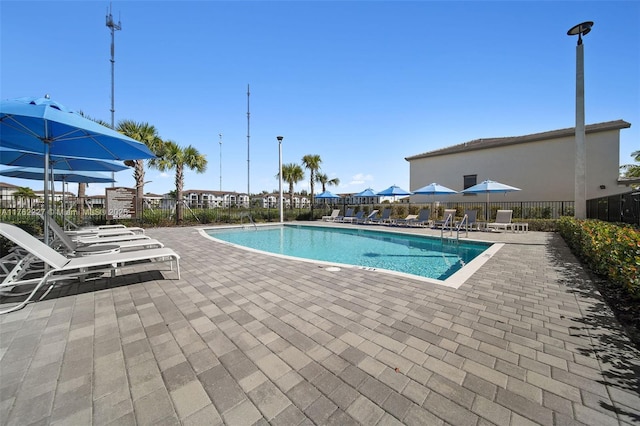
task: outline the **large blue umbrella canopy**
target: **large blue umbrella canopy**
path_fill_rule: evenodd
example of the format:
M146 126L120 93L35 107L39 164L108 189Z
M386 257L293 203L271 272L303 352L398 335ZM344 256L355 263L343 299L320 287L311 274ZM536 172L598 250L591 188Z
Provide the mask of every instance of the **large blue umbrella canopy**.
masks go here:
M443 195L454 194L458 192L454 190L434 182L430 184L413 191L413 194L418 195L432 195L433 199L432 202L431 213L435 215L435 195Z
M501 192L503 193L515 191L520 191L520 189L518 188L490 180L486 180L482 182L466 189L460 192L467 193L487 193Z
M395 198L396 196L400 196L411 195L411 192L409 192L395 185L393 185L388 188L384 190L377 193L376 195L381 196L393 196L393 197L395 203Z
M97 171L116 172L128 169L128 167L114 162L84 158L50 155L50 166L55 169L60 170L87 171ZM12 166L28 167L43 168L44 162L44 155L40 153L29 152L0 148L0 164Z
M480 183L461 191L463 193L486 193L487 197L487 207L486 211L485 216L488 221L489 218L489 197L490 193L504 193L516 191L520 191L521 189L511 186L490 180L486 180Z
M374 197L378 195L373 189L369 188L366 189L354 195L356 197Z
M115 181L110 176L92 171L79 171L59 170L53 169L48 171L53 174L53 179L56 181L62 181L70 183L110 183ZM21 168L13 168L0 170L0 175L3 176L23 179L44 181L44 170L41 168L34 168L25 167Z
M85 158L112 160L130 160L155 158L155 156L145 145L80 115L47 97L41 98L30 97L0 101L0 146L7 148L32 152L43 152L44 158L45 229L44 240L48 244L48 179L50 163L49 155L75 156L80 151Z
M337 199L341 198L341 197L328 191L325 191L315 196L316 199Z
M444 186L437 183L432 183L413 191L413 194L420 195L433 195L454 194L458 192L445 186Z
M33 152L47 152L51 155L60 155L77 156L80 151L85 158L112 160L130 160L155 158L154 154L143 144L116 131L84 117L49 98L19 98L0 101L0 143L2 147Z

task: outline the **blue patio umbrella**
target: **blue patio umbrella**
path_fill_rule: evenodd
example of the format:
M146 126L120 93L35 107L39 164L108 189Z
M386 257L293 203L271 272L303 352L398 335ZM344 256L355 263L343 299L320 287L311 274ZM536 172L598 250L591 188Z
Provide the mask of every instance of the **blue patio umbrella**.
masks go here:
M66 156L50 155L50 166L55 169L60 170L83 171L95 171L116 172L128 169L125 165L109 161L98 160L87 158L72 157ZM42 168L44 164L44 155L40 153L29 152L0 148L0 164L11 166L29 167Z
M388 188L384 190L377 193L376 195L383 196L392 196L395 202L396 195L397 196L402 196L411 195L411 192L409 192L395 185L393 185Z
M366 189L354 195L356 197L374 197L378 195L373 189L369 188Z
M432 203L432 213L434 213L435 203L435 195L445 195L454 194L458 192L454 190L434 182L430 184L413 191L413 194L418 195L432 195L433 198Z
M328 191L325 191L315 196L316 199L326 199L324 200L331 199L340 199L341 197Z
M51 169L49 172L51 173L55 181L61 181L71 183L110 183L115 181L110 176L93 171L75 171ZM44 170L40 168L20 167L0 170L0 175L2 176L32 180L44 180Z
M48 213L48 185L50 161L49 155L74 156L81 152L85 158L112 160L130 160L155 158L155 156L145 145L80 115L47 97L41 98L30 97L0 101L0 146L7 148L32 152L42 152L44 156L43 166L44 170L45 213ZM45 242L48 243L48 214L45 214Z
M435 195L450 194L454 194L458 192L445 186L436 183L432 183L413 191L412 193L418 195Z
M516 191L520 191L521 189L497 182L490 180L487 180L461 191L463 193L486 193L487 197L487 206L486 210L485 215L486 220L489 220L489 210L490 206L489 201L489 197L491 193L504 193Z

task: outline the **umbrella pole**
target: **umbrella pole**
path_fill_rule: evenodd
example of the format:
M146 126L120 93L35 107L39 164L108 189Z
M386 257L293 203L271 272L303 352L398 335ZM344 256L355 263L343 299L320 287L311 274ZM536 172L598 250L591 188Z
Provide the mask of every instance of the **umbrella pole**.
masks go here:
M49 245L49 202L48 198L49 196L48 192L49 176L49 158L50 160L49 149L50 147L48 141L46 140L48 132L47 125L47 121L45 121L45 134L44 147L45 151L44 168L44 240L45 244Z
M490 201L489 203L490 192L487 192L487 205L486 210L487 222L489 222L491 217L490 208Z

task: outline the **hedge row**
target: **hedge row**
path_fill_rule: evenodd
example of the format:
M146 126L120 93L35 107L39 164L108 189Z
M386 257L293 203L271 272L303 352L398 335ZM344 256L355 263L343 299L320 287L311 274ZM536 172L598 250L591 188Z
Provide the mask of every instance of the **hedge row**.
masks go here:
M558 222L558 230L571 249L591 270L606 277L610 281L619 285L624 288L635 297L640 298L640 231L634 227L594 220L579 220L568 217L563 217Z

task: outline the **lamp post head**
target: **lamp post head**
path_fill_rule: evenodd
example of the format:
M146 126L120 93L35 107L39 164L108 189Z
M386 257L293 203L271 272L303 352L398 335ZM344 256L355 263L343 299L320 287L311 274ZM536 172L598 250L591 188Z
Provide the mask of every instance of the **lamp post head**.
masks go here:
M276 137L279 142L281 142L283 140L283 136L278 136Z
M567 35L571 36L575 35L579 35L578 41L578 45L582 44L582 36L588 34L591 30L592 26L594 25L594 21L587 21L574 26L568 30Z

